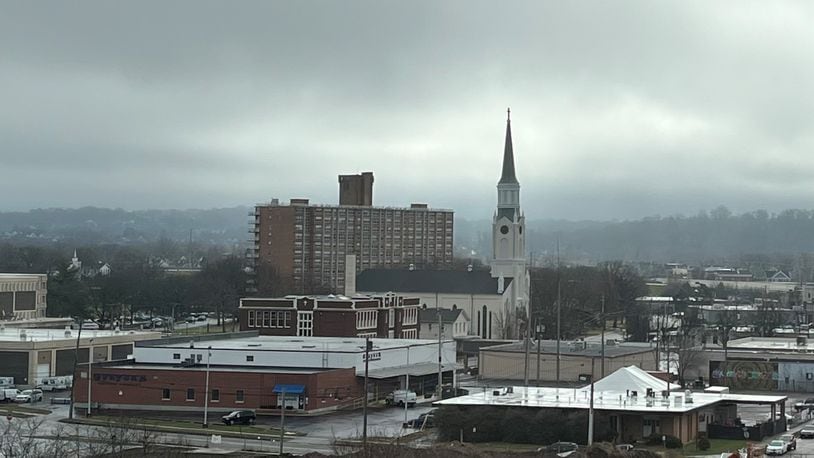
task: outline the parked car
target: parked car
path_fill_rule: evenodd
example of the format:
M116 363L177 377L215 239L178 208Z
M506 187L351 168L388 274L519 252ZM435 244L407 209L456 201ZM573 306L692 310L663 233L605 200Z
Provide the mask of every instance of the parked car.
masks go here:
M196 321L207 321L208 317L205 315L198 315L196 319Z
M805 425L799 432L799 437L802 439L814 438L814 425Z
M556 442L546 447L547 451L552 452L560 456L567 456L574 452L579 448L578 444L571 442Z
M788 452L788 446L786 442L782 440L773 440L766 446L766 455L782 455Z
M796 434L792 433L788 433L790 434L785 434L780 436L780 440L783 440L787 445L787 451L796 450L797 443L797 439Z
M43 397L43 392L38 389L27 389L29 390L24 390L17 395L14 402L23 403L29 403L38 402L42 401Z
M231 426L236 424L245 425L251 425L255 424L256 420L256 415L254 411L250 410L237 410L239 411L234 411L222 417L222 421L227 425Z
M5 402L14 402L19 392L17 389L9 388L0 389L0 401Z
M617 444L616 447L619 450L623 452L627 452L632 450L635 447L631 444Z
M396 405L402 407L406 404L409 408L415 406L417 400L417 396L415 392L407 390L396 390L386 396L385 401L386 405L391 406Z
M434 413L435 412L431 411L420 415L416 418L410 420L404 423L404 427L409 428L431 428L435 427L434 420Z

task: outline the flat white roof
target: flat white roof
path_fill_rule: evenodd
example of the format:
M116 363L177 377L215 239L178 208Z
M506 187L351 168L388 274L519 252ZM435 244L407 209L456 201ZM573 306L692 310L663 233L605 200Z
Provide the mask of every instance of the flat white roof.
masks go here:
M0 330L0 342L24 342L63 341L76 341L78 330L71 330L71 335L66 337L64 329L19 328L6 328ZM97 330L86 330L82 329L81 339L100 338L107 337L126 336L130 335L135 336L157 337L161 334L157 332L131 331Z
M730 350L735 349L772 350L785 351L814 351L814 340L807 340L804 345L797 345L797 341L796 337L746 337L744 338L732 340L727 343Z
M210 346L214 349L232 349L260 351L296 351L309 350L320 351L329 350L333 352L364 352L365 338L315 337L276 336L253 336L249 337L214 339L201 339L194 342L194 348L206 348ZM438 345L438 339L398 339L376 338L372 340L374 349L381 350L404 348L410 346L417 346ZM155 348L189 348L190 344L189 340L184 341L179 338L169 342L151 342L141 345L142 347ZM445 339L444 343L454 342Z
M692 392L690 403L685 392L672 392L669 398L656 397L650 400L641 393L635 397L628 396L626 392L606 391L594 393L594 409L606 411L624 411L650 413L683 413L713 405L720 402L728 402L760 404L778 403L786 400L787 396L714 394ZM483 391L469 390L472 394L436 402L433 405L478 406L489 405L494 406L575 409L590 409L590 388L563 388L529 387L515 386L512 393L494 395L495 390L505 391L498 388L483 388Z

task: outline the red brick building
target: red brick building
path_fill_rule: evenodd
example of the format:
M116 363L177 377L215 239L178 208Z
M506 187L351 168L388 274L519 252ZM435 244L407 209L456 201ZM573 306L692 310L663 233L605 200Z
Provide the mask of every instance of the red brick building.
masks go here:
M345 292L346 268L353 267L352 276L371 268L391 268L412 264L420 266L428 265L449 266L453 260L453 233L454 213L450 210L428 208L427 204L411 204L408 208L372 207L372 172L356 176L340 175L340 206L310 204L308 199L291 199L287 205L275 199L266 204L258 204L250 215L251 247L247 254L253 273L257 275L248 289L249 293L268 291L274 288L283 292L305 293L313 291L340 293ZM356 264L352 266L345 265L348 254L356 256Z
M419 327L418 320L419 298L390 295L376 296L289 296L282 298L244 298L240 299L239 316L241 331L259 331L260 335L292 336L405 338L410 339L419 338Z
M366 366L369 374L371 395L382 397L393 390L404 386L408 373L410 387L419 393L432 392L437 388L439 368L446 383L452 381L455 364L455 341L404 339L369 339L372 349L365 351L367 339L344 337L259 336L256 331L214 335L171 337L136 343L132 359L94 364L90 372L86 363L79 366L75 375L76 409L87 409L89 374L91 386L91 405L94 410L138 410L201 413L207 395L209 409L214 413L243 409L255 410L260 414L275 414L284 404L287 412L305 414L319 414L345 407L355 407L363 397ZM209 391L206 385L207 367L209 375ZM442 368L438 363L439 353L442 357Z
M247 409L268 413L279 412L282 403L284 390L287 410L312 413L336 408L353 402L362 396L363 388L353 368L329 369L305 369L226 367L210 367L209 400L210 421L219 422L219 414L241 409ZM198 411L203 412L206 392L206 365L198 365L190 367L120 362L95 364L92 372L93 382L91 396L93 409L111 409L115 410L142 409L160 411ZM78 370L75 394L78 403L87 404L87 367Z

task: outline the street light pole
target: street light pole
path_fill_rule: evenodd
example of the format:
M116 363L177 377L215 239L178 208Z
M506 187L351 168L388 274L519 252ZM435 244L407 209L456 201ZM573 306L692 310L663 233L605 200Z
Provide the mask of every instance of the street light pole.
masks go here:
M363 414L363 444L364 456L367 457L367 420L368 388L369 362L369 353L372 347L372 343L369 337L366 337L365 342L365 362L364 385Z
M285 417L286 403L285 386L284 386L281 393L282 397L281 415L280 438L280 446L279 455L282 456L283 454L284 441L285 427Z
M92 337L89 341L89 360L88 365L89 363L88 370L88 395L87 416L90 417L91 415L91 397L92 375L93 353L93 349L92 345L94 340Z
M205 400L204 411L204 415L202 427L204 428L208 428L208 400L210 395L209 392L210 368L211 347L210 345L208 348L206 368L205 383L205 394L204 402Z
M560 379L560 375L561 353L560 349L561 329L561 270L559 246L559 236L557 239L557 296L556 319L556 378L557 386L559 389Z
M409 381L410 379L409 368L410 370L409 356L410 350L410 346L408 343L407 348L407 368L406 372L405 395L405 424L408 420L408 404L410 389Z
M589 446L593 444L594 418L594 378L595 380L594 371L594 363L595 359L593 356L591 359L591 379L590 394L589 409L588 430L588 434L587 443Z

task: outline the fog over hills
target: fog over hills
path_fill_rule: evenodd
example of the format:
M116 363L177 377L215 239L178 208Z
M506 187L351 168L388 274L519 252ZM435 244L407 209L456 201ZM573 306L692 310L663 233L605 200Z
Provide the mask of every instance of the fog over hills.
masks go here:
M785 210L775 214L761 210L735 215L723 206L691 216L654 216L638 220L608 221L531 220L527 222L528 250L537 265L555 262L558 243L561 257L568 262L591 263L607 260L622 260L634 262L683 262L697 264L752 262L787 262L804 254L814 253L814 210ZM131 211L91 207L72 209L38 209L25 212L0 212L0 242L18 245L49 245L138 244L165 239L181 242L192 240L198 244L216 245L238 251L247 244L250 206L228 208L175 210L149 210ZM491 251L491 222L486 219L468 219L456 217L455 228L456 256L485 259Z

